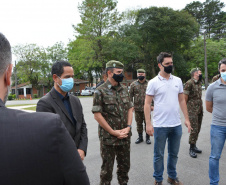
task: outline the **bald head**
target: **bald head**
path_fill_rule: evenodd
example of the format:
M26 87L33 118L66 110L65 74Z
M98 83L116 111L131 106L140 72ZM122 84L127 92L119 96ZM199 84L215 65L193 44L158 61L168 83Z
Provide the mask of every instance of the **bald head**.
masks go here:
M10 63L11 65L12 58L11 47L9 42L6 38L1 32L0 35L0 76L2 76L2 75L6 70L9 65Z

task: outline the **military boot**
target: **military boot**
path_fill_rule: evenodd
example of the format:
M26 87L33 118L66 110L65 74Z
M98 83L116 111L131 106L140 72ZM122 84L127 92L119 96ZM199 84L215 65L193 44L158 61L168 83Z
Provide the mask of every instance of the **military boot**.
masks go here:
M202 153L202 150L198 149L195 144L194 149L195 153Z
M146 133L146 144L151 144L150 136Z
M189 153L192 158L197 158L197 155L195 151L195 145L194 144L190 144L190 146Z
M139 133L139 136L135 143L138 144L142 142L143 142L143 134L141 133Z

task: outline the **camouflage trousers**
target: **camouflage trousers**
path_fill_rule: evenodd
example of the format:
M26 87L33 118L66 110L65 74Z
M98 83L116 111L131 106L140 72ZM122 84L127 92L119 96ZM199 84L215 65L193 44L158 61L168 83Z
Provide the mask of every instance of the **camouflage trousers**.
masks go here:
M144 127L146 132L146 125L144 113L143 111L135 111L135 119L137 126L137 132L139 133L143 133L143 121L144 123Z
M193 114L195 113L191 114L193 113L189 113L189 118L191 125L191 126L193 129L192 131L191 129L189 140L189 144L196 144L201 127L203 115L203 112L200 113L195 115Z
M109 145L105 145L101 143L100 144L100 150L102 159L102 163L100 177L100 185L110 185L111 183L115 157L116 157L117 165L117 176L119 184L125 184L127 183L129 179L128 174L130 167L130 144L121 145L117 146Z

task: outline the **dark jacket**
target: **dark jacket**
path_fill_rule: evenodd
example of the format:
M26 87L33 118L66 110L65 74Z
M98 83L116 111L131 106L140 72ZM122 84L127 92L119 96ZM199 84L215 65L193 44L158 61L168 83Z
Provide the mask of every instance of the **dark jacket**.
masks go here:
M0 157L0 184L5 185L82 185L89 185L89 180L84 166L81 160L74 143L64 125L58 115L47 113L27 113L23 111L15 110L6 108L2 101L0 99L0 150L1 148Z
M51 88L53 89L38 101L36 111L39 112L49 112L54 113L59 115L65 126L69 132L75 143L77 147L77 148L83 150L86 154L88 141L86 123L84 119L83 111L82 106L79 99L75 96L73 95L69 95L69 100L71 107L72 113L76 122L76 128L68 112L59 96L54 88Z

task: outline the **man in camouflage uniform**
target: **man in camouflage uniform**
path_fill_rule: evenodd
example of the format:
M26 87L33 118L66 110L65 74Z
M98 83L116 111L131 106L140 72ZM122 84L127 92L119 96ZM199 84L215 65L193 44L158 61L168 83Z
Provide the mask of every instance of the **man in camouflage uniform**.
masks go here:
M100 150L102 159L102 163L100 177L100 185L110 185L112 178L112 174L114 163L115 156L117 161L117 173L118 181L120 185L126 185L129 179L128 174L130 167L130 145L131 129L133 104L130 100L127 87L126 87L120 83L123 79L123 64L120 62L112 60L106 64L106 72L108 77L107 81L96 89L94 95L92 112L94 113L94 117L99 124L99 128Z
M145 129L146 131L146 126L144 114L144 106L146 91L147 86L148 82L145 77L146 76L145 73L146 73L144 69L138 69L137 72L137 78L139 79L131 83L130 88L130 100L135 103L134 104L135 114L135 118L137 125L137 131L139 136L135 143L138 144L142 142L143 142L143 123L144 121ZM147 144L151 144L150 136L146 133L146 142ZM134 101L133 100L134 97Z
M189 117L190 122L193 129L190 134L189 141L190 146L189 153L192 158L196 158L197 156L196 152L197 153L201 153L202 151L197 148L196 144L201 127L203 115L202 96L202 74L200 69L199 68L195 68L191 70L191 79L186 82L184 89L184 94L187 105L187 106Z

